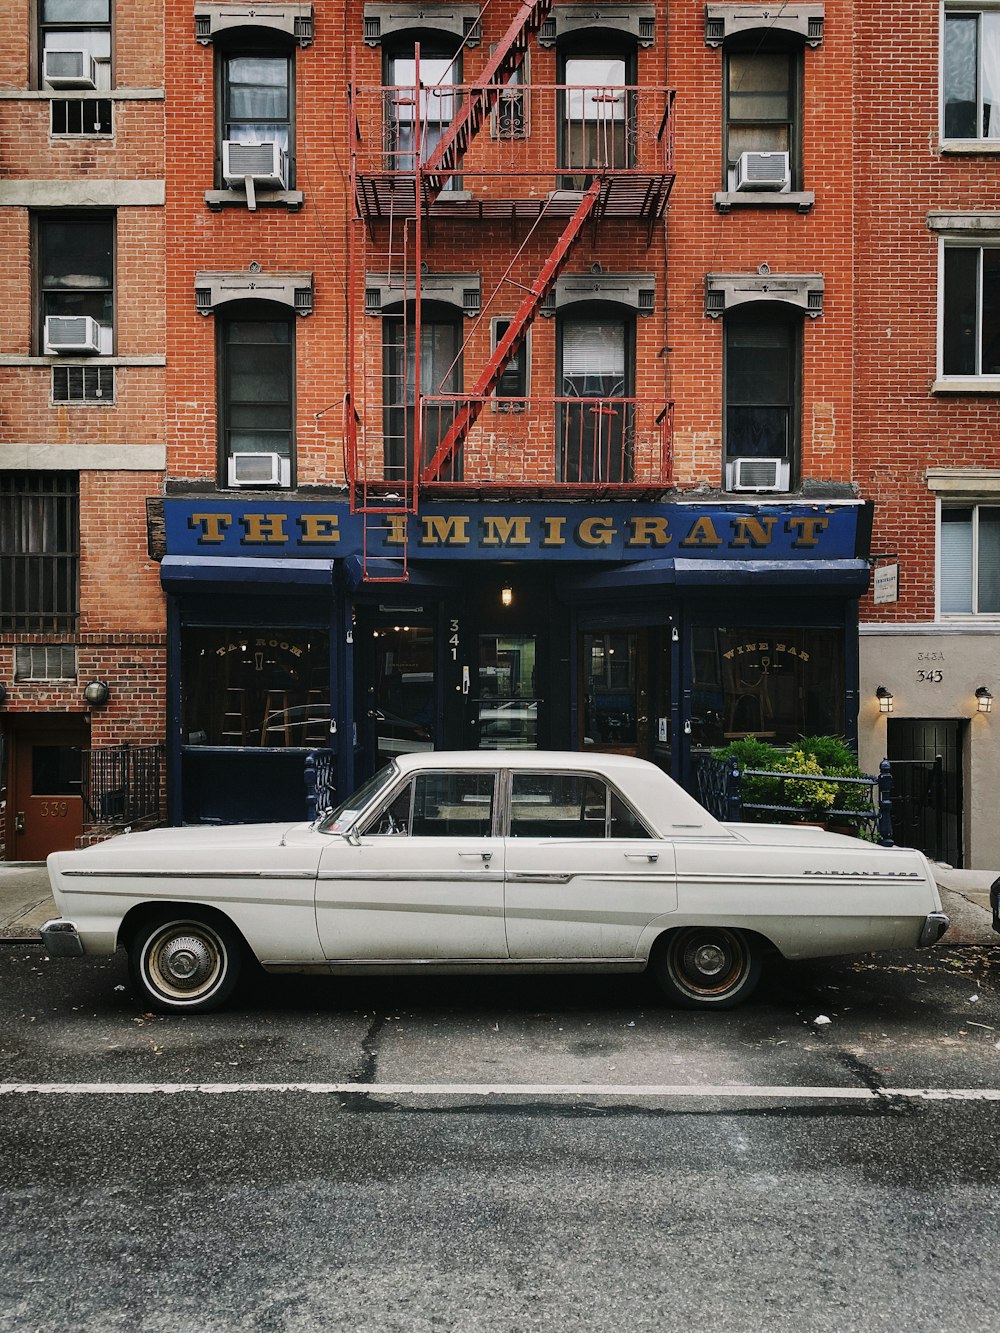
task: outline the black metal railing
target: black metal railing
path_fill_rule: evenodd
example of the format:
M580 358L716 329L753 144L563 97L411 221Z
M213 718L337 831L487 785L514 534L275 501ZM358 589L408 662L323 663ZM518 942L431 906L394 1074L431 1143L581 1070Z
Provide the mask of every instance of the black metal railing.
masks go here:
M333 751L328 749L309 750L305 759L305 774L307 819L312 821L322 814L334 808L336 792L335 781L335 756Z
M81 787L85 823L106 825L127 824L158 818L161 813L163 758L162 746L121 746L86 749L81 752Z
M812 813L821 814L824 821L835 820L842 823L866 827L881 846L892 846L892 775L889 760L883 759L878 775L864 774L859 777L789 773L767 770L741 769L735 759L718 759L703 754L695 759L695 796L718 819L729 822L743 822L749 811L762 815L760 822L789 822L774 816L789 815L808 818L811 812L807 802L792 803L787 796L787 783L812 783L838 787L832 806L820 808L818 801ZM746 800L745 779L763 779L779 799L772 801ZM865 790L869 793L870 809L850 808L837 799L841 792Z

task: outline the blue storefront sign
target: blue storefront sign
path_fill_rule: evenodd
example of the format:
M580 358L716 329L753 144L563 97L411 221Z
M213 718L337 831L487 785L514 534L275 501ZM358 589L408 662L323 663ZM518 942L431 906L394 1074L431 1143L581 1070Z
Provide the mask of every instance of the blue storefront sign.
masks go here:
M854 560L867 554L866 507L854 502L753 504L709 502L644 503L631 501L598 504L522 503L431 504L416 514L395 513L378 517L379 528L369 527L366 557L432 560L577 561L631 562L656 558L728 560L758 562L801 560ZM164 507L167 555L253 559L340 560L359 555L364 541L363 518L345 502L285 501L277 497L266 501L165 500Z

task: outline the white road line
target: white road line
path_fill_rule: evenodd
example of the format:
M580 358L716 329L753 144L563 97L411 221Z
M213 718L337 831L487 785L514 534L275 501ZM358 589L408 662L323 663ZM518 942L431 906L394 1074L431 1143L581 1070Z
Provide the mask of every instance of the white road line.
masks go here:
M1000 1089L980 1088L869 1088L854 1086L736 1085L500 1084L434 1083L370 1083L344 1082L319 1083L195 1083L0 1083L0 1095L77 1096L81 1095L134 1096L183 1094L240 1095L264 1093L340 1095L495 1098L531 1097L536 1098L561 1097L637 1100L727 1099L738 1100L839 1100L870 1101L887 1098L935 1101L1000 1101Z

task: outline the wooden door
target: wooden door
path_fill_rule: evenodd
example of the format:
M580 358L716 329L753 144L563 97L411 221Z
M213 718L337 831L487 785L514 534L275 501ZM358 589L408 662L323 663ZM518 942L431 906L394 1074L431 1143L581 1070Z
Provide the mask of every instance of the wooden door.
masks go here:
M52 851L73 849L83 828L83 804L81 794L81 751L89 744L89 732L83 720L60 719L57 726L37 724L17 727L12 737L7 815L8 819L7 844L9 860L41 861Z

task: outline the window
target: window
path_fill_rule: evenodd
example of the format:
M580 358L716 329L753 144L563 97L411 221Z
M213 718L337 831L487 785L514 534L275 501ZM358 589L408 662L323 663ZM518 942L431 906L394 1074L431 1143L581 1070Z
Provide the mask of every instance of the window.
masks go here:
M241 310L235 306L233 316L219 321L219 418L224 475L222 484L290 485L293 445L294 328L292 318L272 316L268 307L249 303Z
M111 99L53 98L51 102L51 132L54 137L107 137L113 134L112 110L113 104Z
M633 479L635 404L629 399L634 359L634 321L619 314L600 313L593 316L565 316L559 320L559 380L560 422L558 480L576 482L621 482Z
M514 837L603 839L610 838L647 838L649 833L619 795L601 779L593 776L553 773L523 772L512 775L510 836Z
M1000 375L1000 247L946 245L944 249L944 283L942 337L942 369L945 376L954 375L975 376Z
M508 412L519 412L524 410L526 404L520 400L526 398L528 393L528 334L526 334L515 352L508 361L495 390L495 397L498 401L495 405L497 411ZM492 325L492 346L495 351L509 329L511 320L507 318L496 318Z
M976 504L941 508L940 553L941 614L1000 614L1000 505Z
M76 647L72 645L32 645L15 647L15 680L75 680L77 676L77 666Z
M414 421L416 394L416 336L412 312L403 317L383 318L384 478L399 483L412 481L414 473ZM444 305L423 306L420 339L419 393L425 401L422 422L422 465L429 463L454 418L454 403L449 401L434 401L435 395L460 393L462 388L462 338L461 317ZM462 479L462 451L456 451L437 479L454 481Z
M798 370L800 335L798 318L782 313L753 313L753 307L744 307L741 311L728 314L725 321L725 393L724 432L726 461L767 458L790 461L795 457L799 416Z
M275 52L273 42L265 49L221 50L221 140L240 144L277 144L285 189L294 186L293 102L293 55L289 52Z
M7 632L59 632L76 630L78 614L79 551L79 480L75 473L37 471L0 473L0 630Z
M494 139L505 140L520 140L528 137L528 117L524 87L527 83L527 54L521 66L510 75L494 109L491 119L491 135ZM495 51L495 47L491 47L491 54Z
M726 628L705 624L691 627L689 668L692 679L691 702L691 739L695 750L724 745L735 739L754 737L779 745L794 746L804 736L845 734L845 709L844 634L840 628L734 626Z
M41 87L86 89L90 88L107 89L113 86L111 74L111 0L38 0L39 28L39 81Z
M791 189L800 189L799 146L801 50L795 49L742 49L737 46L727 46L724 61L724 141L725 145L724 186L729 192L736 189L738 164L742 154L748 152L789 153Z
M968 6L945 14L944 51L944 135L946 139L1000 140L1000 108L997 104L1000 93L1000 10Z
M182 742L187 746L290 748L320 748L329 744L331 712L329 635L322 630L297 627L266 629L189 627L184 630L181 649L183 690L182 707Z
M387 105L385 121L389 170L406 172L414 170L417 135L420 142L420 161L427 161L433 153L457 109L458 95L453 86L461 83L461 59L432 41L420 46L420 98L415 98L416 66L413 44L388 53L386 60ZM455 189L462 187L460 177L452 177L444 188Z
M37 241L41 323L40 344L45 352L54 346L109 355L114 351L114 218L106 216L85 216L67 217L60 214L44 214L37 218Z
M562 166L571 169L626 169L632 165L635 134L635 94L627 85L634 80L634 53L611 54L592 52L585 49L565 51L560 57L560 83L566 87L561 95L562 105L559 152ZM561 177L562 189L585 189L591 184L589 174L575 174Z
M463 772L435 772L417 775L364 830L364 834L423 837L488 837L492 836L496 779L493 773Z

